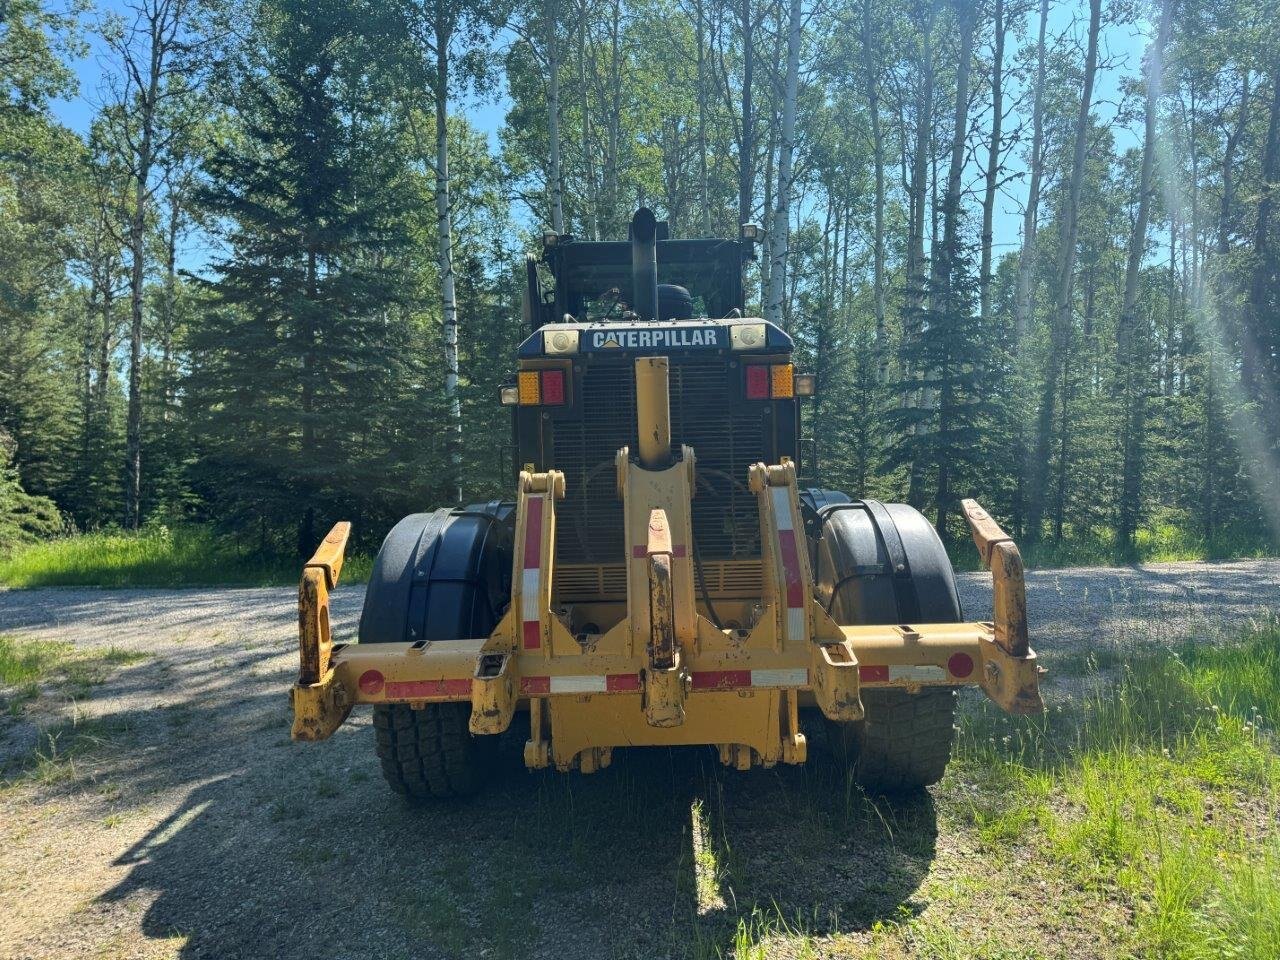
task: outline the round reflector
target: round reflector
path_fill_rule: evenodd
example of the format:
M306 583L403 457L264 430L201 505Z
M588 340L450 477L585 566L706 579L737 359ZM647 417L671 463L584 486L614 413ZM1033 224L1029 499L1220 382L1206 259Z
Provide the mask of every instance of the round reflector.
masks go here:
M969 654L962 652L957 652L950 657L948 661L948 670L952 676L963 678L970 676L974 669L974 662L972 658Z
M358 684L360 691L368 695L374 695L382 691L385 680L384 675L379 671L375 669L371 669L362 673L358 679Z

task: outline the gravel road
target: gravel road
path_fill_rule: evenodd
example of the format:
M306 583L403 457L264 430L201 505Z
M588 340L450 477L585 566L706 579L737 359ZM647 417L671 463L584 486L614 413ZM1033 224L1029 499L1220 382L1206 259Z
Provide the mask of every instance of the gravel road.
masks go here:
M62 710L102 739L100 748L58 768L57 775L0 790L0 958L159 957L651 957L713 955L757 903L805 915L818 940L873 953L875 923L930 906L919 894L924 880L998 869L951 816L946 782L935 798L891 815L893 830L876 841L877 819L860 839L812 808L809 768L732 776L701 752L634 751L595 777L511 774L468 805L410 809L397 803L380 781L364 714L323 745L290 744L286 690L296 669L294 590L48 590L0 591L0 633L141 651L147 659L120 669L85 700ZM1227 637L1250 619L1280 610L1280 560L1038 572L1028 577L1033 643L1047 666L1099 644L1169 643ZM699 866L699 811L720 810L713 837L726 850L732 897L707 896ZM1046 955L1106 956L1087 923L1075 932L1045 931ZM990 595L985 574L960 576L966 616L989 618ZM332 607L339 634L353 630L363 595L356 585L339 589ZM1012 893L1007 901L983 902L956 922L1026 913ZM0 745L22 734L16 721L0 718Z
M1076 568L1028 573L1028 605L1034 644L1050 660L1056 651L1101 638L1162 642L1217 635L1267 611L1280 611L1280 560L1251 560L1219 563L1190 562L1134 568ZM56 589L0 591L0 633L151 651L199 639L254 638L287 646L295 640L296 592L291 588L149 590ZM984 573L963 573L958 578L965 617L983 620L991 616L989 577ZM338 634L354 632L363 599L362 585L342 586L332 598L332 616Z

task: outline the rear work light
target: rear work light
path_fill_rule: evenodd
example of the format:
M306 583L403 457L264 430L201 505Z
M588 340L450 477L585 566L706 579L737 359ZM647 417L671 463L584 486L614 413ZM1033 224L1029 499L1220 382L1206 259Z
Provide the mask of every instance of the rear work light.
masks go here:
M579 344L579 330L560 330L556 331L544 332L543 338L544 344L544 352L548 354L574 354L578 352Z
M518 401L521 406L540 405L564 405L566 401L566 371L555 369L538 371L520 371L518 375Z
M745 366L745 392L748 400L787 399L794 397L795 376L793 364L758 364Z

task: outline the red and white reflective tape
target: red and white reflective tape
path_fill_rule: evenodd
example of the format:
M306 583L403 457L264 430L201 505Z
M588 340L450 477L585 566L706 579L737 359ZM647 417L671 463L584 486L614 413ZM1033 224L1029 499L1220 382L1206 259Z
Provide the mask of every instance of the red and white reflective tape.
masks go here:
M780 557L783 566L786 635L788 639L804 639L806 632L806 616L804 602L805 590L801 572L797 534L793 521L789 487L780 486L770 488L778 534Z
M468 678L455 679L396 681L387 681L385 685L385 695L390 699L422 699L443 698L447 699L470 698L472 681Z
M358 679L359 690L367 696L375 697L381 695L391 700L454 699L468 699L471 694L471 682L470 678L392 681L386 680L382 672L376 669L370 669L363 672Z
M692 689L696 691L713 691L751 688L768 689L809 687L809 673L806 667L773 669L706 671L694 671L691 675ZM639 673L592 675L529 676L521 677L520 692L522 696L539 696L563 694L624 693L638 692L641 687Z
M809 675L808 668L796 668L736 670L714 671L694 671L691 676L693 690L727 690L747 688L778 688L805 687L809 685Z
M640 690L640 679L638 673L624 674L539 676L526 676L521 678L520 693L526 696L539 696L553 694L580 694L634 692Z
M523 648L529 650L538 649L541 645L542 623L541 598L541 553L543 522L544 497L539 494L526 498L526 520L521 583L521 615Z
M859 669L860 680L865 683L888 682L921 682L945 680L947 676L946 669L937 665L861 665Z

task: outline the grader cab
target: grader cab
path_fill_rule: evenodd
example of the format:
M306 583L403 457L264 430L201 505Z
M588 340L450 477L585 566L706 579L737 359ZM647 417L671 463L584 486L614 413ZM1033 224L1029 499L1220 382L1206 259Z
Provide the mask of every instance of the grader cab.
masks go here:
M917 510L801 485L800 404L815 384L792 367L792 338L774 325L743 315L742 265L754 255L750 228L736 240L671 240L649 210L638 211L626 242L590 242L547 234L541 260L526 263L528 337L519 348L516 375L501 400L511 408L518 463L514 500L411 515L392 528L376 557L355 643L334 642L328 620L328 595L338 582L349 527L339 523L304 570L299 593L301 672L292 692L294 739L319 741L332 735L357 704L373 706L378 755L390 786L411 797L461 795L477 790L494 762L490 744L526 713L525 766L588 773L607 766L619 747L709 745L734 769L807 761L805 718L823 719L833 755L852 765L860 784L879 792L918 789L941 778L950 754L956 688L976 684L1003 709L1020 714L1041 711L1036 659L1028 644L1022 564L1016 546L973 500L963 504L978 549L993 575L994 622L963 622L951 565L935 530Z

